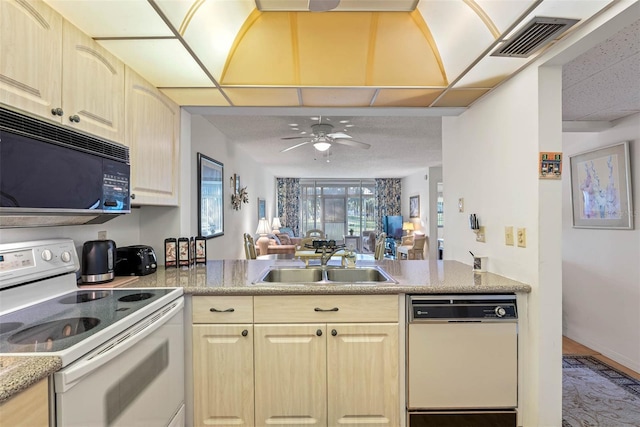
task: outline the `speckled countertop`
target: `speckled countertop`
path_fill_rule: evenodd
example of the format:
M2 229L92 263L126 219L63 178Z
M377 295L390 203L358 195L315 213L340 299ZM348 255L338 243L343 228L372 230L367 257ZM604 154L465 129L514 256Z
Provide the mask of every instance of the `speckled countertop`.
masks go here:
M345 294L464 293L531 292L529 285L491 273L474 273L470 265L454 261L413 261L385 260L377 262L373 261L358 261L357 267L377 265L381 267L398 282L360 285L344 284L314 284L308 285L284 284L253 284L270 266L284 267L291 266L304 267L303 262L295 260L220 260L210 261L204 266L192 267L188 269L166 269L161 266L155 274L141 277L136 281L126 285L128 287L183 287L185 294L200 295L250 295L273 294Z
M26 389L37 382L60 369L62 365L60 357L39 357L21 356L17 357L0 355L0 404L7 400L14 395Z
M207 262L206 266L199 266L186 269L167 269L160 267L156 273L141 277L123 286L135 288L160 287L183 287L186 295L261 295L314 294L400 294L419 293L423 294L529 292L532 288L526 284L491 273L474 273L470 265L452 261L400 261L396 260L372 261L358 261L357 267L378 265L398 282L362 285L344 284L315 284L307 285L287 284L283 285L271 284L254 284L270 266L286 267L290 266L303 267L303 262L294 260L218 260ZM0 403L61 368L61 361L58 357L0 356Z

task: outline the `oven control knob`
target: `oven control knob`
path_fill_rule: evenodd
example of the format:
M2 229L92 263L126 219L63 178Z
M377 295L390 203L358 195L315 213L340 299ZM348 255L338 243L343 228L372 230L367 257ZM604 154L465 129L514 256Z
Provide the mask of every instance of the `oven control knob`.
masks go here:
M71 261L71 256L69 252L65 251L63 253L62 251L61 257L62 261L66 263Z
M43 249L41 256L44 261L51 261L52 259L52 253L49 249L45 249L44 251Z
M503 307L499 306L497 307L496 307L494 311L497 317L503 317L506 315L506 311Z

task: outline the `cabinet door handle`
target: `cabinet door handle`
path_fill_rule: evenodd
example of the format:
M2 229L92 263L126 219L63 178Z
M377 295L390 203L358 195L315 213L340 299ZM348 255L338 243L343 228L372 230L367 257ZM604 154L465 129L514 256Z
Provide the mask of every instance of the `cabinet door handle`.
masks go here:
M52 115L62 116L64 113L64 112L61 107L60 109L59 107L57 108L52 108L51 111Z
M229 308L224 310L220 310L213 307L211 309L210 307L210 312L226 313L230 313L235 311L235 309L233 308Z
M319 329L316 331L316 335L318 336L322 336L322 331L323 330Z
M80 121L80 117L77 115L73 115L69 117L69 120L72 122L79 123Z
M338 333L336 329L332 329L331 334L333 336L337 336Z
M130 197L132 200L136 198L135 192L134 194L133 192L130 196Z
M246 337L248 334L248 330L244 329L246 330L243 330L241 334L242 334L243 337Z
M338 309L340 308L336 307L329 309L324 309L317 307L313 309L315 310L313 311L320 312L336 312L340 310Z

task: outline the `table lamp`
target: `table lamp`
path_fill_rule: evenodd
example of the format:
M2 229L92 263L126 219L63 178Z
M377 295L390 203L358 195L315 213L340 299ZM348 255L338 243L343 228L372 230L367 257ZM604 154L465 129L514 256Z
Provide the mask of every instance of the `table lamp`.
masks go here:
M271 233L271 230L269 226L268 220L265 218L260 218L256 233L260 235L260 236L256 243L257 243L260 253L260 255L266 255L268 251L269 241L267 234Z
M406 231L407 231L407 235L411 235L414 230L414 224L411 222L404 222L402 226L402 229Z
M274 217L272 223L271 227L274 234L280 233L280 227L282 226L280 222L279 217Z

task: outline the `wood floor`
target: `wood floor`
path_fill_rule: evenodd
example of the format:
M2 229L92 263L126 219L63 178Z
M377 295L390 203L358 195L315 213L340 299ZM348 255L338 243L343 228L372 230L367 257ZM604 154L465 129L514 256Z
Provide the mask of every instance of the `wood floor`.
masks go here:
M598 352L591 349L575 341L563 336L563 354L572 355L588 355L593 357L639 380L640 380L640 373L634 371L604 356Z

